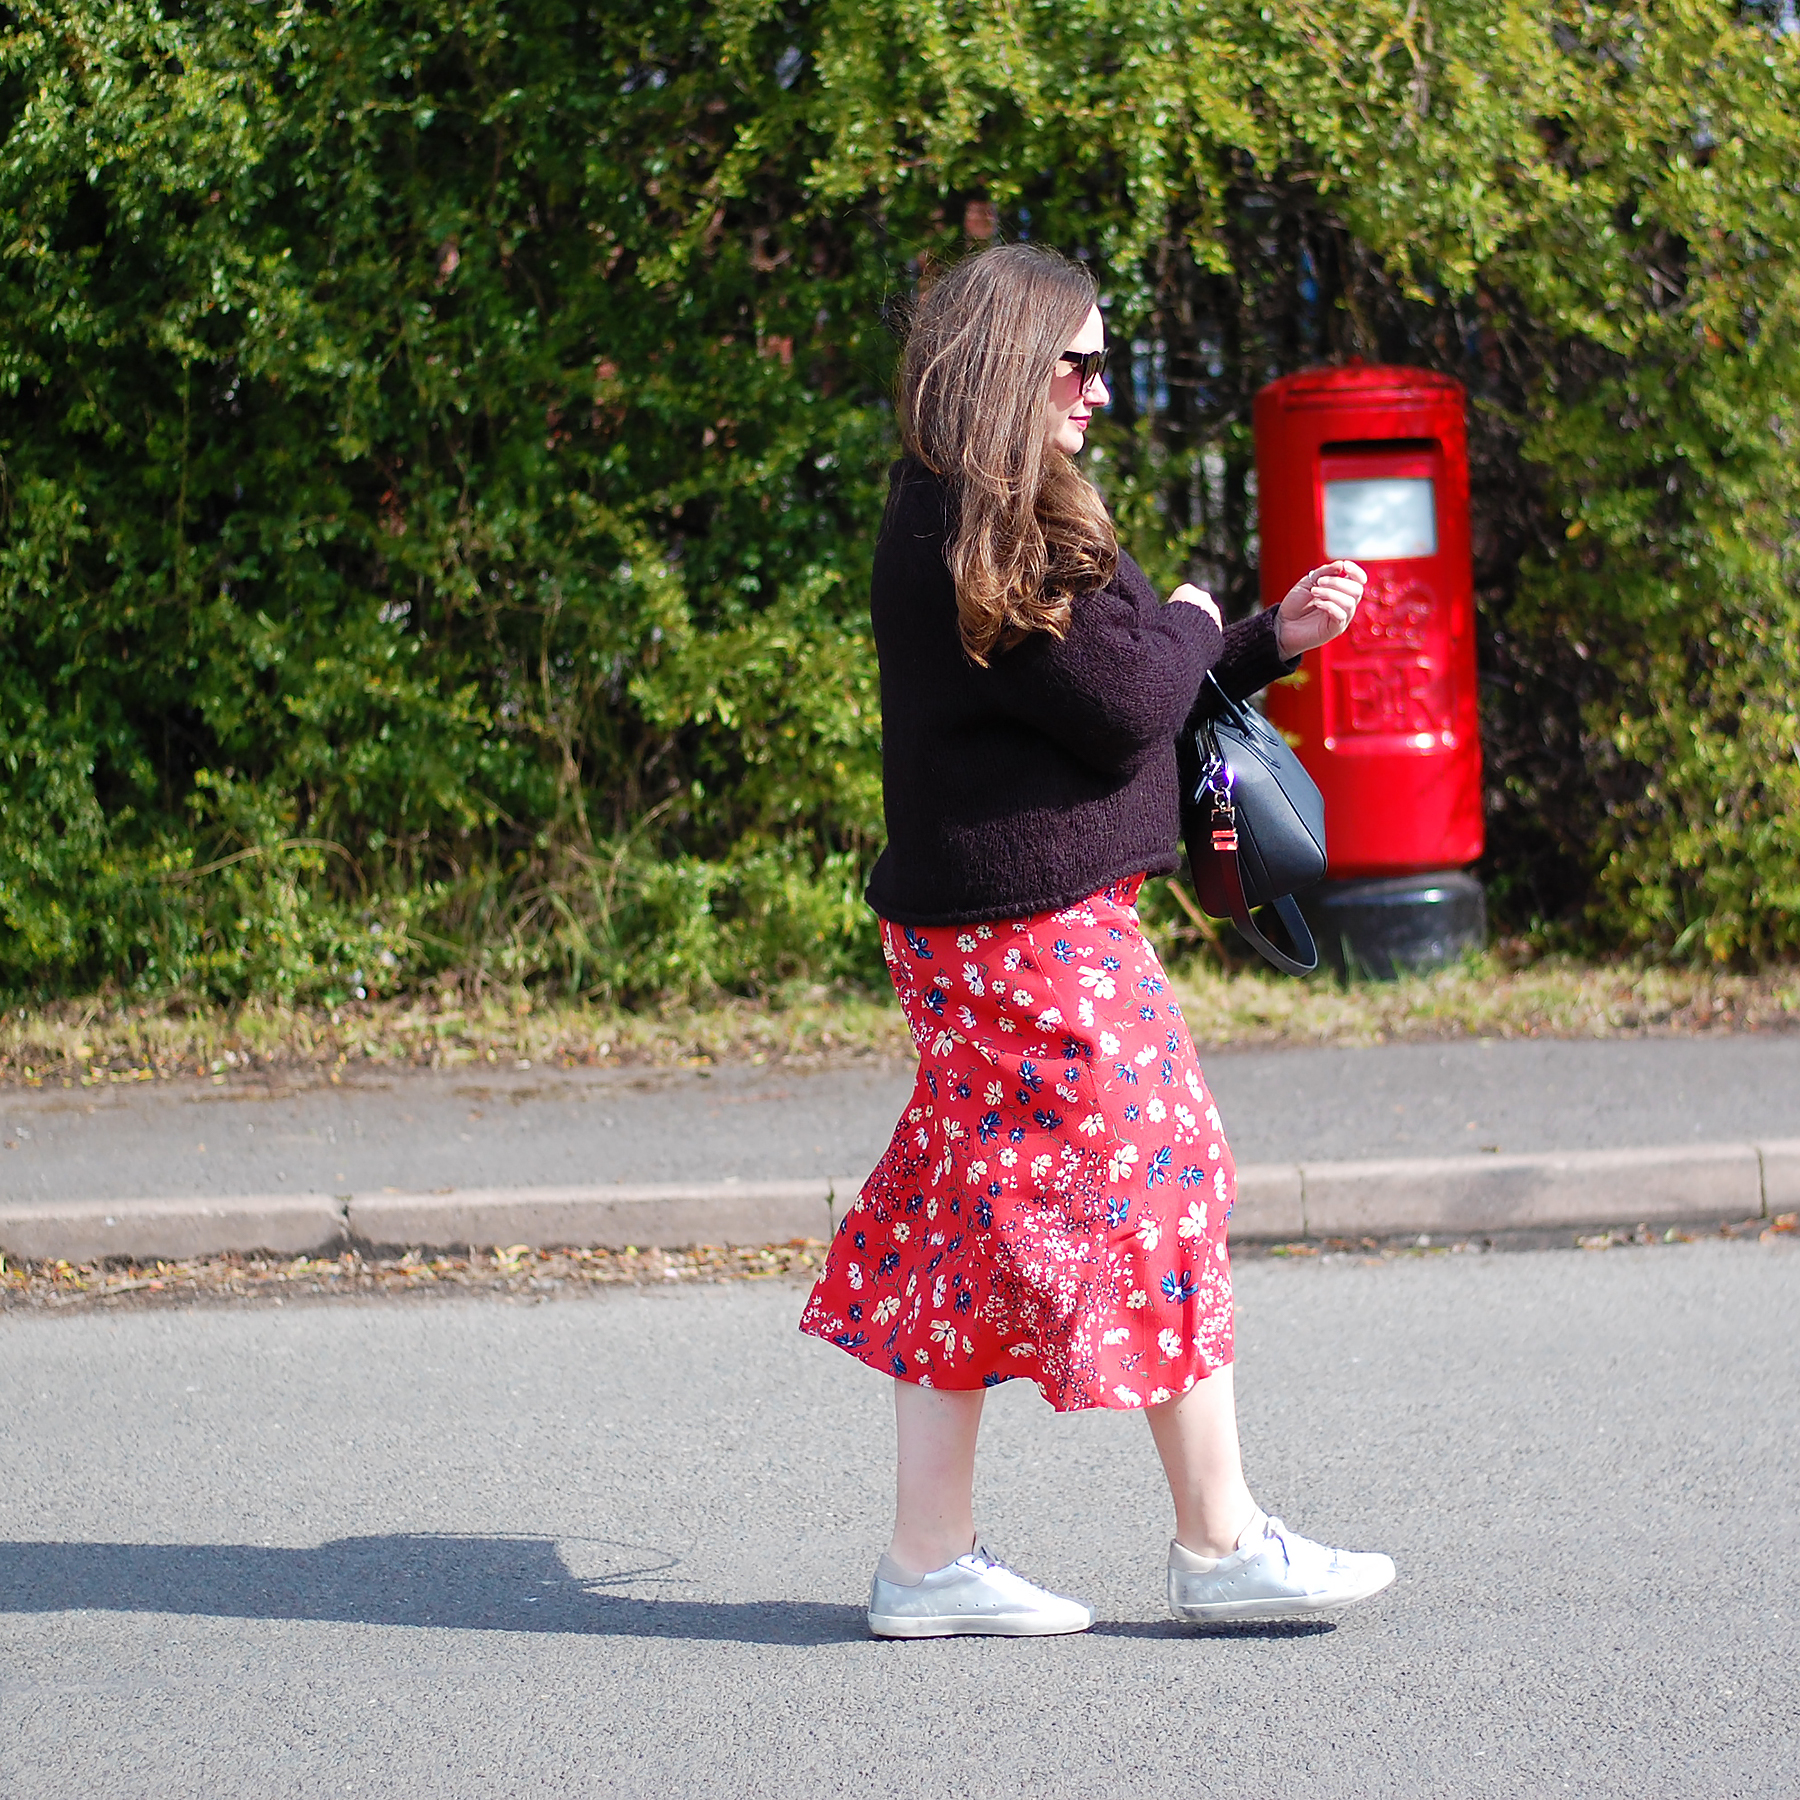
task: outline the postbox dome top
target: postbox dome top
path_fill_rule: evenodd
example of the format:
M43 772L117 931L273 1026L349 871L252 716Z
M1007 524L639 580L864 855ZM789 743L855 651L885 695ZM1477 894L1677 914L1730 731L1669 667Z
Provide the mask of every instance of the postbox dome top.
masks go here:
M1387 402L1464 405L1465 389L1455 378L1430 370L1399 365L1372 364L1354 360L1341 365L1316 367L1276 379L1262 389L1259 398L1285 407L1342 403L1351 405Z

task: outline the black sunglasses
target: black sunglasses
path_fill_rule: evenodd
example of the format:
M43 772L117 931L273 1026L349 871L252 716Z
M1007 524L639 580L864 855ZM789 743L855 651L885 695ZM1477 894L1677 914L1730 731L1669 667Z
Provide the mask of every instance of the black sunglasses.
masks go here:
M1062 352L1058 363L1069 365L1079 378L1079 391L1084 392L1096 379L1104 374L1108 365L1110 351L1110 347L1096 351L1080 353L1069 351Z

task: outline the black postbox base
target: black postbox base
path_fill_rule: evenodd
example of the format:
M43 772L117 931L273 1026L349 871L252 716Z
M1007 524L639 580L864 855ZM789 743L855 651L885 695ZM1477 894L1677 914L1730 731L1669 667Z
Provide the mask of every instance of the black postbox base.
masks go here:
M1450 870L1399 877L1326 881L1298 899L1319 947L1321 963L1348 977L1387 979L1452 963L1470 951L1486 947L1487 915L1483 886L1467 871Z

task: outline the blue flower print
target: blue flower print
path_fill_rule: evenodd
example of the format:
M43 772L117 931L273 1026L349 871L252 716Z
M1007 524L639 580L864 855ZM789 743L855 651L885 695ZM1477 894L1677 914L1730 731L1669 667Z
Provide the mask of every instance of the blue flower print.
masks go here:
M859 1230L854 1233L853 1241L859 1250L865 1250L867 1247L865 1232Z
M977 1126L977 1136L982 1143L992 1142L999 1130L1001 1121L999 1112L990 1110L983 1115Z
M1036 1109L1033 1114L1034 1121L1043 1132L1053 1133L1061 1128L1064 1122L1063 1117L1051 1109Z
M1187 1165L1181 1169L1178 1179L1179 1185L1184 1188L1188 1188L1203 1184L1207 1179L1207 1171L1203 1166Z
M1164 983L1152 974L1140 978L1136 985L1139 991L1151 996L1158 994L1163 991Z
M1156 1015L1155 1008L1147 1004L1139 1007L1138 1012L1139 1020L1147 1022L1154 1022Z
M902 927L909 947L915 956L921 960L932 960L932 952L927 938L911 928Z
M1160 1072L1162 1084L1166 1086L1175 1086L1175 1068L1172 1060L1166 1057L1161 1061Z
M1146 1168L1146 1183L1150 1186L1160 1185L1168 1180L1168 1172L1172 1154L1171 1148L1167 1145L1163 1145L1152 1156Z
M946 1004L946 996L940 989L933 987L923 997L923 1003L931 1012L940 1017L944 1015Z
M1056 960L1064 964L1072 963L1075 959L1076 952L1066 939L1057 939L1052 946L1051 953Z
M977 1224L983 1231L992 1229L994 1215L991 1205L985 1197L977 1197L975 1215Z
M1127 1123L1138 1123L1140 1116L1140 1108L1135 1104L1125 1106L1123 1117Z
M1122 1227L1128 1220L1130 1205L1129 1197L1109 1197L1106 1201L1106 1214L1108 1225L1114 1228Z
M848 1317L853 1322L859 1322L863 1319L864 1308L860 1302L852 1302L847 1309Z
M922 1194L915 1194L908 1197L905 1203L905 1211L909 1217L915 1217L923 1210L924 1199Z
M964 1078L958 1078L954 1083L951 1090L953 1097L961 1102L969 1099L972 1091L969 1082Z
M931 1095L934 1100L939 1099L939 1090L936 1072L927 1068L924 1072L926 1084Z
M1022 1060L1020 1067L1019 1078L1024 1087L1035 1093L1041 1090L1042 1078L1032 1060ZM1022 1095L1021 1104L1026 1103Z
M996 1387L1001 1384L1005 1377L1000 1371L994 1370L983 1373L983 1387Z
M1165 1054L1172 1058L1180 1055L1180 1047L1178 1035L1171 1030L1165 1036L1164 1044Z
M899 1268L901 1260L900 1253L896 1250L889 1250L881 1257L877 1267L877 1275L884 1278L891 1275Z
M997 1199L1001 1196L1002 1188L1000 1181L996 1180L990 1182L986 1191L988 1198ZM988 1215L991 1224L991 1208Z
M1024 1126L1013 1126L1008 1133L1009 1142L1015 1146L1024 1142L1026 1134Z
M896 1377L904 1378L908 1372L906 1361L901 1357L897 1355L892 1357L890 1365L891 1371Z
M1192 1274L1185 1270L1178 1272L1172 1270L1163 1276L1160 1286L1165 1298L1174 1303L1187 1304L1198 1296L1198 1288Z
M1091 1060L1093 1050L1087 1043L1072 1037L1064 1037L1062 1049L1063 1058L1071 1063L1081 1060ZM1075 1077L1071 1073L1070 1080Z
M1128 1063L1121 1062L1114 1065L1115 1078L1125 1085L1132 1086L1138 1085L1138 1076L1136 1070Z
M840 1347L850 1351L856 1350L866 1346L869 1341L867 1333L862 1331L851 1333L834 1334L831 1341Z
M1124 929L1116 926L1108 926L1106 929L1108 938L1113 941L1122 941L1125 935Z
M1101 965L1106 971L1117 973L1121 967L1120 959L1114 956L1102 957Z

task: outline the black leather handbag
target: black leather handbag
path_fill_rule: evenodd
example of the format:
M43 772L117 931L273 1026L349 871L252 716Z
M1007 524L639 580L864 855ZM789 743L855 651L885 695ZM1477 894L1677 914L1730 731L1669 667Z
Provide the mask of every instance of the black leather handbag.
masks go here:
M1280 734L1260 714L1232 699L1209 673L1202 691L1205 713L1178 740L1183 832L1199 901L1210 916L1231 919L1242 934L1272 965L1290 974L1309 974L1319 965L1316 944L1292 894L1321 880L1326 870L1324 807L1320 791ZM1251 916L1253 907L1270 904L1291 941L1292 955L1270 942Z

